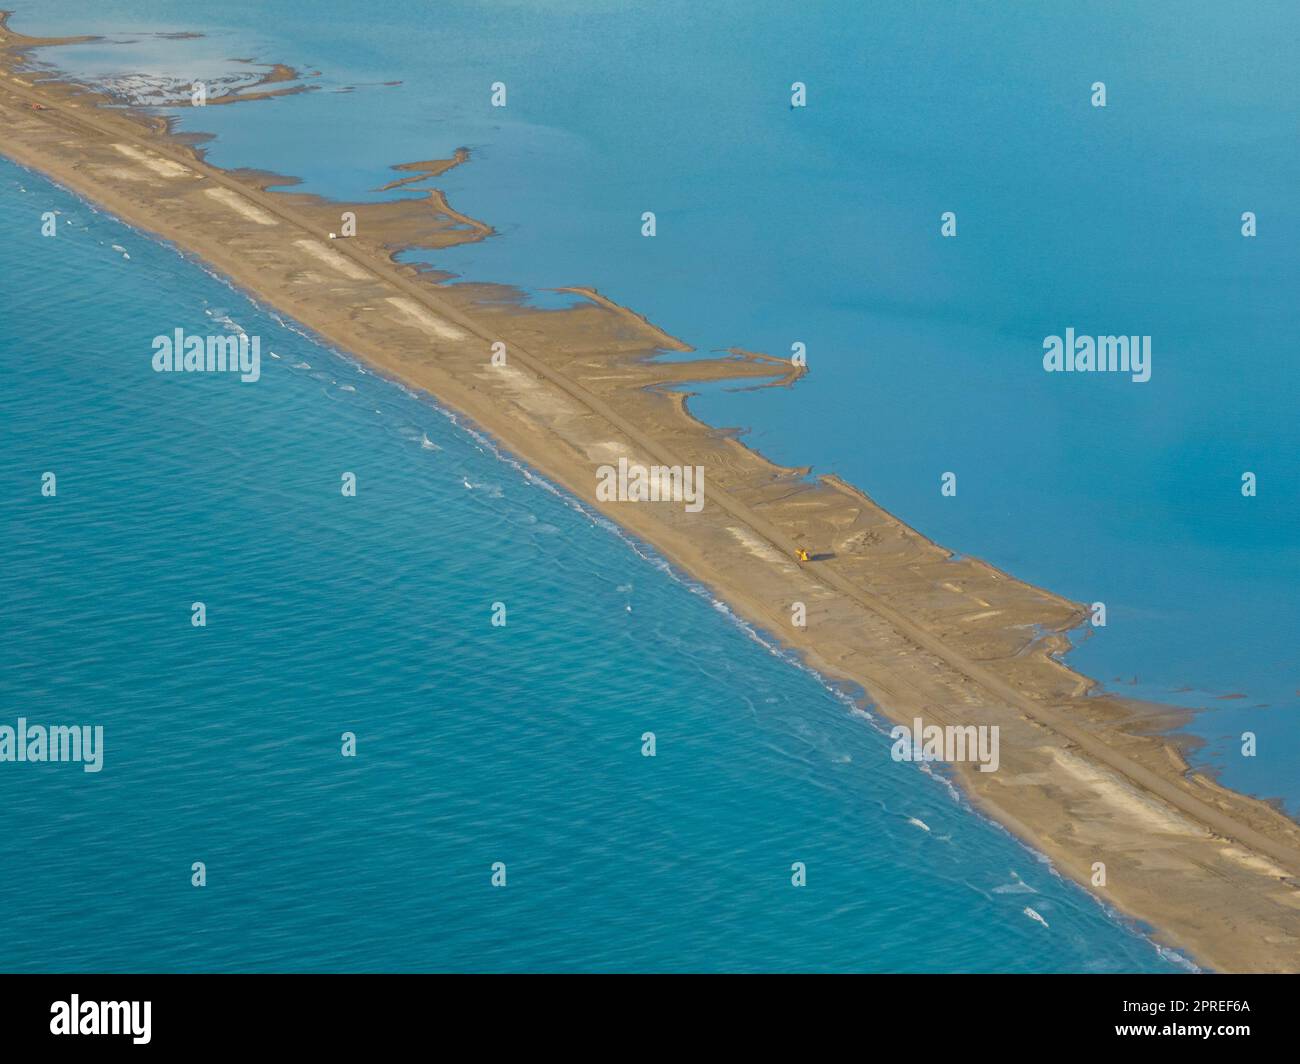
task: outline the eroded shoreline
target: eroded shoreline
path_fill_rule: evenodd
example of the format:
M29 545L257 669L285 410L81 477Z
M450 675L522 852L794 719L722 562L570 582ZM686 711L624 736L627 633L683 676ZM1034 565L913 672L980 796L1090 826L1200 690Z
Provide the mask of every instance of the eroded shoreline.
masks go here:
M666 335L634 312L578 288L586 302L558 311L523 306L513 289L487 284L438 285L440 277L394 261L401 249L448 247L492 232L454 212L438 194L377 204L345 204L267 187L266 175L220 171L157 120L115 107L80 85L20 73L23 52L42 43L0 27L0 110L6 132L0 151L202 258L239 285L347 351L472 418L511 451L649 543L748 619L782 638L822 674L863 687L881 712L896 721L1000 727L1003 765L993 774L958 765L953 775L978 805L1107 903L1158 929L1158 938L1216 969L1300 970L1300 827L1265 802L1232 792L1187 766L1174 742L1156 732L1177 714L1104 694L1056 658L1084 614L1082 607L970 558L954 558L841 480L776 466L732 437L693 418L677 385L704 380L791 384L790 364L744 353L686 362L656 361ZM595 468L621 457L649 464L704 466L708 476L707 503L699 514L666 504L602 504L595 499ZM405 186L440 171L435 162L404 164ZM792 558L800 542L832 555L806 568ZM342 210L357 214L357 236L332 241ZM805 604L807 627L791 624L794 603ZM505 344L506 365L492 365L492 344ZM1105 864L1105 886L1095 883L1096 863Z

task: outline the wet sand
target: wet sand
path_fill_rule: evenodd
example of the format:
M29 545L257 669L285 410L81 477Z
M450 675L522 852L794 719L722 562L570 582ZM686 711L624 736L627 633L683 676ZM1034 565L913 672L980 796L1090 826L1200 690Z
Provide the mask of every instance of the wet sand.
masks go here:
M1267 803L1226 789L1189 766L1167 731L1182 720L1175 711L1107 695L1058 660L1086 608L934 544L835 476L809 481L806 470L781 467L689 414L684 384L726 380L738 387L796 384L801 373L786 361L734 349L726 357L660 362L656 354L690 347L591 289L568 288L580 302L558 311L527 307L512 288L486 284L441 284L448 276L396 263L402 249L445 247L491 235L490 226L456 213L439 194L379 204L334 203L280 188L292 180L248 171L225 172L205 163L199 146L99 93L25 69L25 51L44 44L0 26L0 152L207 261L245 289L378 369L468 416L512 452L652 545L747 618L798 651L824 676L862 688L881 715L902 722L1000 727L1002 763L995 773L955 764L951 775L975 804L1108 904L1153 927L1158 941L1182 949L1204 967L1230 971L1300 971L1300 826ZM624 459L645 465L704 467L704 509L688 513L681 503L604 503L597 500L597 467ZM398 165L394 185L408 189L464 159ZM344 210L356 213L357 236L337 239ZM150 337L140 337L139 372L149 372ZM803 566L793 556L805 544L816 560ZM792 623L796 602L806 607L806 627ZM491 362L496 343L505 344L506 365Z

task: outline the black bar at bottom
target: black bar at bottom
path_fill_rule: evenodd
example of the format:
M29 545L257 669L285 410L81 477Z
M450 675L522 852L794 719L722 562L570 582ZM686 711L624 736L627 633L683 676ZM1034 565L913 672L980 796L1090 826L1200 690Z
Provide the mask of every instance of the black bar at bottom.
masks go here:
M875 1038L886 1031L909 1044L1043 1050L1114 1046L1188 1048L1195 1043L1222 1050L1288 1048L1293 1036L1300 976L745 976L131 975L0 975L0 1026L8 1060L13 1049L48 1050L213 1051L252 1048L400 1051L413 1044L491 1054L510 1047L663 1051L756 1045L769 1054L787 1048L807 1054L847 1036Z

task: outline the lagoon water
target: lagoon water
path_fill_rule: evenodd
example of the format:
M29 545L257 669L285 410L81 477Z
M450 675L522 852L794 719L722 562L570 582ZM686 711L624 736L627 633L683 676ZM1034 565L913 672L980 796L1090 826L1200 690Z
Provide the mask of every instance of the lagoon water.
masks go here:
M0 764L0 968L7 970L1176 970L1180 965L959 800L941 779L890 759L888 739L871 720L639 545L506 458L434 405L312 341L193 263L25 170L0 161L2 307L0 419L4 638L0 642L0 723L100 724L105 732L102 771L66 764ZM152 373L150 339L178 327L192 333L240 329L262 338L262 379ZM39 235L40 212L59 211L58 237ZM357 474L357 496L341 495L341 472ZM340 756L343 732L356 734L356 758ZM206 604L207 627L190 625L193 602ZM806 864L808 886L791 886L793 863ZM506 863L506 887L489 884L495 861ZM57 475L56 497L39 493L45 471ZM191 886L193 862L206 864L206 887ZM644 732L656 735L656 757L641 756ZM505 627L490 624L494 602L506 604Z
M63 197L87 229L61 232L58 255L18 220L41 181L5 168L6 285L6 356L23 371L5 394L6 498L28 498L4 533L13 573L5 588L22 637L3 649L5 696L112 722L106 772L25 779L4 825L43 824L34 842L54 863L1 872L4 906L32 931L53 912L84 912L85 966L232 967L253 950L266 966L1124 968L1165 962L915 770L883 761L884 739L844 704L619 538L465 437L429 406L279 328L214 279ZM985 6L930 14L911 5L655 5L393 1L378 22L359 4L189 6L176 0L19 1L14 27L29 33L104 33L108 40L46 51L44 62L143 88L246 70L233 56L318 70L317 91L262 103L174 112L182 129L213 133L211 160L300 176L307 192L366 199L400 162L472 150L471 162L438 179L454 206L497 227L498 236L432 259L465 278L516 283L533 299L555 285L592 283L699 348L808 349L812 374L791 391L701 394L692 407L710 423L752 426L749 442L779 460L840 473L935 540L1082 601L1105 600L1110 622L1069 657L1079 669L1127 692L1204 709L1189 726L1227 783L1300 807L1295 637L1300 625L1296 308L1300 107L1290 5L1083 5L1026 18ZM226 311L280 352L256 386L140 376L148 337ZM1041 338L1067 329L1153 336L1152 381L1043 374ZM195 647L187 607L203 595L223 603ZM62 466L56 511L28 492L43 469ZM496 599L522 599L504 631L485 626ZM478 894L495 859L510 866L506 891ZM360 467L358 499L337 497L338 470ZM361 758L339 767L338 733L361 736ZM106 792L123 827L92 836ZM187 886L191 860L213 868L208 895ZM791 861L809 860L810 888L788 887ZM14 963L57 966L34 940ZM1244 729L1260 734L1258 758L1235 754ZM788 107L791 81L808 82L809 107ZM642 731L660 735L660 757L639 757ZM939 474L958 472L958 498L940 497ZM1241 211L1257 212L1260 236L1240 237ZM1258 473L1259 497L1240 496L1241 471ZM507 82L509 106L488 106L490 84ZM938 236L944 210L958 213L958 237ZM1095 80L1107 82L1108 107L1087 104ZM640 237L642 211L657 212L658 236Z

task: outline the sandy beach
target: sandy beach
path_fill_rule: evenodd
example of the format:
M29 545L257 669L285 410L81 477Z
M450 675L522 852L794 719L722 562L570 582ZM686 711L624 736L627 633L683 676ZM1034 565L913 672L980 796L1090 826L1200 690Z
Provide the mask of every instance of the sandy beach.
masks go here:
M423 190L423 197L376 204L336 203L268 186L285 184L276 175L219 170L157 118L123 108L89 88L24 71L26 52L45 43L0 27L0 152L207 262L249 292L367 363L464 414L528 464L646 541L751 621L780 638L825 676L863 689L875 709L893 721L1000 728L1000 766L993 773L959 762L952 775L977 806L1106 903L1153 928L1155 937L1213 970L1300 971L1300 826L1269 804L1224 788L1189 766L1168 732L1180 719L1174 710L1115 698L1058 660L1086 608L927 540L847 482L773 464L729 434L694 419L682 384L727 380L739 386L796 386L802 371L783 360L735 349L726 357L663 362L654 357L665 349L691 350L636 313L586 289L567 289L582 301L556 311L525 307L513 289L483 284L440 285L445 278L394 261L403 249L445 247L490 236L492 219L467 219L425 182L466 158L397 163L391 188ZM620 462L704 469L704 506L694 513L678 503L602 502L597 470ZM356 214L356 236L336 238L344 211ZM138 365L147 373L150 338L141 337ZM808 565L795 560L800 545L814 554Z

